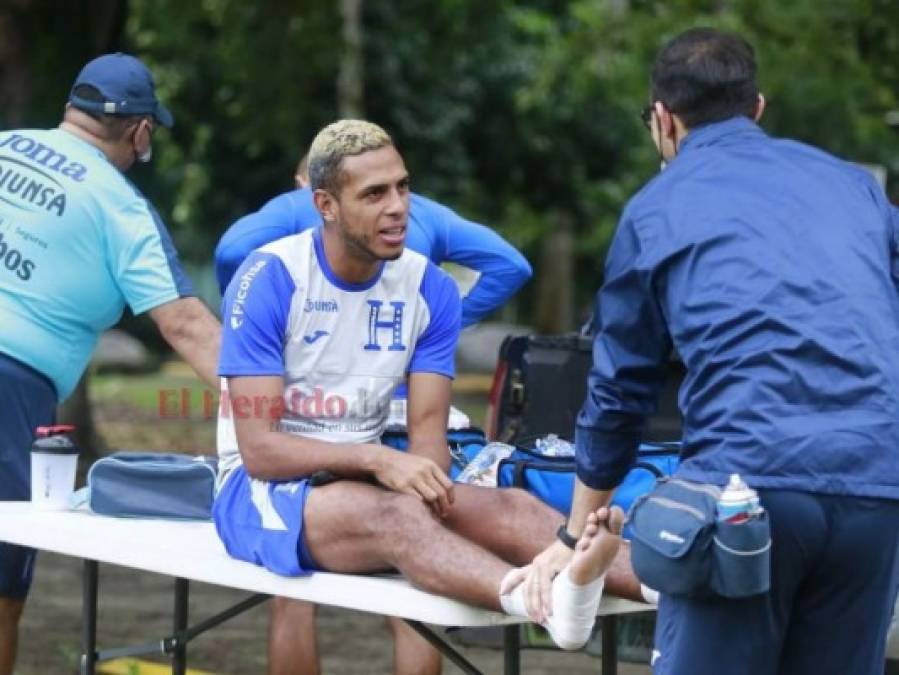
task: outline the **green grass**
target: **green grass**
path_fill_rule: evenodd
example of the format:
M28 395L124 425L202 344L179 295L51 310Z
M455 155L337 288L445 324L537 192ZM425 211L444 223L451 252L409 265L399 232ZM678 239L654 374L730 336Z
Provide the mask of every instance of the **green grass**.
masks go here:
M151 415L168 416L174 414L181 415L181 404L185 401L191 417L200 418L203 412L202 405L205 393L209 396L217 396L217 392L213 392L195 377L161 372L145 375L124 375L110 374L93 376L90 383L90 394L92 402L99 405L127 405Z
M90 395L93 405L95 421L101 434L111 449L140 449L181 452L191 454L215 454L215 419L217 411L217 393L202 384L183 364L168 364L157 373L134 375L111 374L93 375L90 381ZM453 403L470 417L473 425L483 427L487 394L467 388L453 396Z

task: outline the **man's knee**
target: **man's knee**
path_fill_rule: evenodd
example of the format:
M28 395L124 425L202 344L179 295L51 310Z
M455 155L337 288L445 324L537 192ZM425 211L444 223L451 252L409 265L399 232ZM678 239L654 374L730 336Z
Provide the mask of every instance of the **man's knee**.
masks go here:
M514 487L496 490L497 495L501 502L509 507L513 507L533 509L543 509L544 505L535 496L521 488Z
M403 494L386 492L378 499L375 513L371 514L372 524L376 530L375 534L385 542L396 556L402 557L410 546L420 546L422 541L426 539L428 532L439 526L429 508L419 498Z
M277 596L272 598L270 606L271 620L277 621L301 622L314 620L317 606L314 603Z

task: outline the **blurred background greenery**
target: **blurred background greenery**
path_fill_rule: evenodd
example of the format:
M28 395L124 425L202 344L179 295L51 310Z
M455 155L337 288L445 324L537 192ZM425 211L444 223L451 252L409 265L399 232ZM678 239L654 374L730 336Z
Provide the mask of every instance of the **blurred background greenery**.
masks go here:
M161 97L175 111L176 128L158 133L153 164L133 170L133 178L158 207L204 296L215 308L219 299L208 268L215 241L231 222L292 185L293 166L317 129L339 116L360 115L381 123L393 133L412 173L414 188L497 230L523 249L535 266L535 277L504 316L546 331L574 329L601 280L602 259L624 202L659 166L637 113L647 99L648 72L653 55L664 41L689 26L710 25L741 31L757 48L761 85L770 102L763 125L772 133L810 141L855 161L881 165L894 175L899 173L899 129L887 122L899 105L899 4L894 0L444 0L264 0L5 0L0 9L0 127L55 126L74 75L91 56L116 49L136 53L154 69Z
M155 135L155 160L128 173L162 213L201 296L216 310L220 301L210 262L217 238L237 218L291 187L295 164L318 129L338 117L363 116L391 130L411 172L414 190L442 201L469 218L492 226L523 250L535 268L534 278L499 317L548 334L573 330L589 315L592 296L602 281L602 262L618 217L628 197L658 171L658 158L637 113L648 101L648 75L654 54L665 41L688 27L707 25L740 31L757 48L761 86L769 102L763 125L770 133L812 142L851 160L880 167L894 201L899 194L899 1L891 0L259 0L0 0L0 128L55 126L72 82L83 63L101 53L122 50L139 55L154 71L160 96L175 113L176 126ZM110 426L154 407L146 396L183 383L163 373L160 381L140 377L130 385L98 381L93 396L103 405L101 425L116 446L120 440ZM148 319L125 318L122 325L165 359L166 348ZM91 429L90 399L83 382L63 416ZM116 407L133 394L141 402L133 416ZM171 445L182 441L181 422L172 423ZM479 403L466 408L477 418ZM205 435L193 447L208 447Z

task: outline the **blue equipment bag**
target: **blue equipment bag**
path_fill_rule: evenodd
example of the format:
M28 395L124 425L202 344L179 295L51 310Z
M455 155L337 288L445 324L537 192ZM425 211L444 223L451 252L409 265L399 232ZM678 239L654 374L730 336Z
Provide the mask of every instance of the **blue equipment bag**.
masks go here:
M450 478L454 480L465 467L480 451L487 443L485 435L481 429L473 427L462 429L452 429L447 432L447 438L451 460L450 473ZM408 447L408 436L405 430L389 429L381 435L381 443L396 450L405 451Z
M124 451L97 460L88 471L86 488L78 492L93 512L104 515L126 517L210 520L217 474L217 459L213 457L180 455L172 453L132 452Z
M546 503L565 515L570 513L575 475L575 457L556 457L542 455L533 450L518 448L508 458L501 461L499 465L497 483L499 487L520 487L530 492ZM627 511L636 499L652 490L658 478L671 475L677 469L681 444L677 442L642 443L638 450L638 459L616 490L612 503ZM624 531L625 538L631 538L627 526Z
M661 478L653 491L637 499L628 515L627 522L632 531L631 560L633 568L641 582L656 590L670 595L701 598L710 597L742 598L765 592L770 588L770 559L771 537L767 513L762 510L739 522L717 521L717 505L721 491L717 486L695 483L678 478Z

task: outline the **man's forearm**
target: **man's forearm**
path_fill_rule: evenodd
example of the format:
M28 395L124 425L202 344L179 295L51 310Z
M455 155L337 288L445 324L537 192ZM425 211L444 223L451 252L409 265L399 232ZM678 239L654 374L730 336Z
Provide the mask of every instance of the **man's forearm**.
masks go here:
M242 441L239 433L238 440L244 465L252 477L267 480L287 480L320 472L327 472L346 478L360 478L373 475L381 452L392 452L370 444L346 444L325 442L276 431L269 431Z
M188 297L177 300L150 311L163 336L173 349L192 367L208 386L218 390L219 384L217 369L221 339L221 325L200 300Z
M571 535L579 537L583 531L588 515L599 508L608 504L611 500L614 490L596 490L589 487L576 478L575 482L571 513L568 520L567 529Z
M431 439L427 441L411 442L408 449L409 453L425 457L435 462L444 472L449 473L451 462L449 451L445 435L440 439Z

